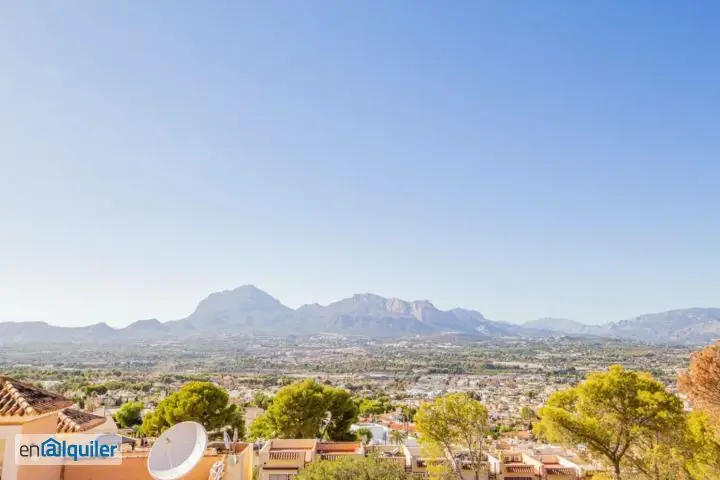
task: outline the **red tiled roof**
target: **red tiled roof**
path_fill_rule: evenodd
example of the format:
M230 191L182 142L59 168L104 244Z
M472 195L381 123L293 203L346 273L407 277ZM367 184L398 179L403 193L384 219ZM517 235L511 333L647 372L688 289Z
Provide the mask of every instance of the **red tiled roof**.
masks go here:
M71 406L73 402L58 394L50 392L38 387L21 382L8 377L4 377L0 376L0 417L5 416L33 416L53 412Z
M398 430L411 432L415 432L415 426L414 424L410 424L398 423L393 422L388 425L388 427L392 430Z
M105 417L74 409L66 408L61 410L58 416L57 429L57 433L69 433L84 432L104 423L106 421Z

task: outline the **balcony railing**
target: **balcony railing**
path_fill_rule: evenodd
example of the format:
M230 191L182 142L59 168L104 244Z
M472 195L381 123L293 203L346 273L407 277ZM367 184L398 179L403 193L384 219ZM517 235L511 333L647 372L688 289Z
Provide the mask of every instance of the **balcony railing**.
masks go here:
M571 478L577 478L577 473L576 469L569 467L546 467L546 471L547 475L565 476Z
M534 467L530 465L506 465L505 470L506 468L506 472L511 473L533 473L534 469Z
M406 460L404 456L379 456L377 457L373 457L379 462L394 462L400 467L404 468L406 464Z
M320 456L322 460L333 461L339 460L340 459L344 457L348 457L348 455L346 454L336 454L322 453Z
M301 452L274 452L270 451L269 454L269 459L275 461L299 461L304 458L304 454Z

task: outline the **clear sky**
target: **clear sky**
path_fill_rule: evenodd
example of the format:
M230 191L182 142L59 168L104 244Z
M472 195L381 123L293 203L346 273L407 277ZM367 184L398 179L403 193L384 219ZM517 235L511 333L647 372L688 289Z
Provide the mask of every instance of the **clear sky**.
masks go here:
M674 308L720 305L720 6L719 2L432 1L171 1L25 1L5 2L0 15L0 321L44 320L61 326L105 322L118 327L142 318L183 318L208 293L252 282L291 306L314 302L326 303L361 291L409 299L430 299L440 308L475 307L490 318L517 322L550 315L594 323Z

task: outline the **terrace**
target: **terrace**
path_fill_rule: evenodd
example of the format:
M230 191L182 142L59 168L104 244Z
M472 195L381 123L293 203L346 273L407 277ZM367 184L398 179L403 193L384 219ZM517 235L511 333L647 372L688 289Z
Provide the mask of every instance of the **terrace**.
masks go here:
M393 461L403 468L408 468L412 459L410 458L402 447L403 446L380 445L368 447L368 453L374 456L379 461Z
M576 468L572 467L563 466L559 464L549 464L544 466L547 480L574 479L578 479L578 473Z
M259 480L267 480L280 477L291 478L290 475L295 475L309 463L315 459L315 455L317 440L311 439L277 439L268 441L258 453L258 464L260 468Z
M541 478L542 466L541 462L525 454L518 452L502 452L501 472L503 480L535 480Z
M327 460L332 461L350 456L357 457L365 457L365 451L361 442L320 442L316 444L316 454L323 460Z

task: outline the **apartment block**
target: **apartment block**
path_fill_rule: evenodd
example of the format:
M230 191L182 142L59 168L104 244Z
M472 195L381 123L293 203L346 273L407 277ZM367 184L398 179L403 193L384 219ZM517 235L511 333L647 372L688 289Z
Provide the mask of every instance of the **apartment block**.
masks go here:
M497 480L580 480L583 471L579 465L565 458L554 455L531 455L520 452L508 452L504 451L489 455L492 473Z
M309 464L314 461L335 461L341 458L350 457L364 457L366 453L363 445L359 442L323 442L313 439L277 439L267 441L258 455L259 480L290 480Z
M153 480L147 469L148 448L133 448L123 452L122 464L118 465L87 465L80 461L58 465L36 466L18 466L15 462L15 434L85 433L112 433L118 431L111 418L70 408L73 402L59 395L7 377L0 377L0 480ZM233 479L252 480L253 450L251 445L237 444L234 453L218 451L215 447L208 449L199 464L186 476L184 480L208 480L212 471L222 464L226 474L231 474Z

